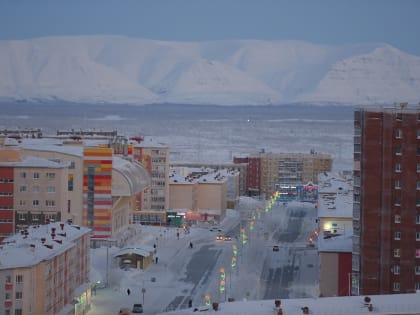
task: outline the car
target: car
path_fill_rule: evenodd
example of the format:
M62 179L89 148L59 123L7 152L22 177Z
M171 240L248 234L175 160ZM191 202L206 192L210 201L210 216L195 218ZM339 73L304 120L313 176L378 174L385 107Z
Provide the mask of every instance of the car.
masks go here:
M223 237L223 240L226 241L230 241L233 239L229 236L227 235Z
M139 304L134 304L132 310L133 315L135 313L143 313L143 309L142 304L138 303Z
M272 252L278 252L279 250L279 246L275 245L274 245L272 250L274 251Z
M123 307L121 308L120 309L120 310L118 314L121 315L131 315L130 313L130 309L127 307Z
M225 238L223 236L219 234L219 235L216 236L216 240L222 240Z

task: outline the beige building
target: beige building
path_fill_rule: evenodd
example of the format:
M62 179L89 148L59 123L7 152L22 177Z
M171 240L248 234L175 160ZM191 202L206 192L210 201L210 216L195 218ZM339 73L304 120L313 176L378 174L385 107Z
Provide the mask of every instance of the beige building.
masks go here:
M133 145L133 159L138 162L146 168L150 176L150 185L139 198L136 211L166 211L169 207L169 147L163 144L145 140L144 142Z
M261 180L261 190L260 194L268 196L274 193L276 184L294 185L303 184L310 182L316 184L318 175L323 172L330 171L332 167L332 159L330 155L313 153L309 154L299 153L260 153L261 163L261 172L260 176Z
M2 308L2 314L65 315L79 315L86 314L91 304L91 294L89 276L90 266L89 229L67 223L55 222L47 225L31 226L17 234L10 237L3 241L0 248L0 281L3 294L0 294L0 304Z

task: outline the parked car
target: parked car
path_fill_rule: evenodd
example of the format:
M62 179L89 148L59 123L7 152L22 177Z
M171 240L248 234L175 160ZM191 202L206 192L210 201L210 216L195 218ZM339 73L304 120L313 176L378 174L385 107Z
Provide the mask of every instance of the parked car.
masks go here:
M143 313L143 309L142 304L141 304L137 303L139 304L134 304L132 310L133 315L135 313Z
M130 309L127 307L123 307L121 308L120 309L120 310L118 314L121 315L131 315L130 313Z
M273 249L274 252L278 252L279 250L279 246L275 245L274 244Z

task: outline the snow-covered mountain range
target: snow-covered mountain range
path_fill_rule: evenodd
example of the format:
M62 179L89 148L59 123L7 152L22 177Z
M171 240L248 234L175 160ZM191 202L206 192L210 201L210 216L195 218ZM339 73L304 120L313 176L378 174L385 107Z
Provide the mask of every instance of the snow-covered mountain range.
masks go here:
M388 104L403 102L416 103L420 102L420 57L405 53L387 44L375 43L334 46L322 45L299 41L271 41L237 40L201 42L167 42L117 36L63 36L14 41L10 40L0 41L0 98L20 100L61 100L92 103L118 103L141 104L164 103L232 105L257 105L291 103Z

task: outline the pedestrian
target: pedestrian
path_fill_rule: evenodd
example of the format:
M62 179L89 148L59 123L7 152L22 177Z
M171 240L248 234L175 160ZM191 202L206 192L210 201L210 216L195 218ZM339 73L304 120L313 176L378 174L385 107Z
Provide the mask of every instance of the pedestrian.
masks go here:
M157 265L158 261L158 257L155 257L155 262Z
M193 246L193 245L191 241L189 245L192 250Z
M192 306L192 300L190 299L188 303L188 307L191 308Z
M127 290L127 295L130 295L131 292L129 288Z

